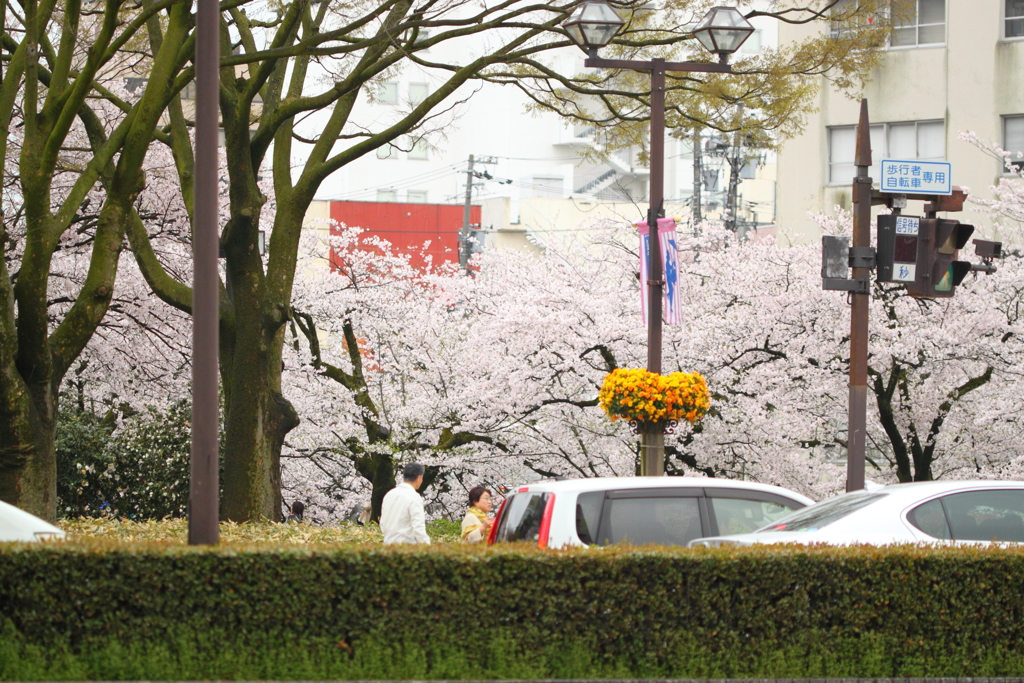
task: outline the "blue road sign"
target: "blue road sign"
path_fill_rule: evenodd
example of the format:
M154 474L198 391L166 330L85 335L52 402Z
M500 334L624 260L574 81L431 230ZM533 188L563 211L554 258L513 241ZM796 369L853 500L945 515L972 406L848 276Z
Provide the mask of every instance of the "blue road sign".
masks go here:
M952 195L951 163L942 161L931 161L882 159L880 186L881 192L911 194Z

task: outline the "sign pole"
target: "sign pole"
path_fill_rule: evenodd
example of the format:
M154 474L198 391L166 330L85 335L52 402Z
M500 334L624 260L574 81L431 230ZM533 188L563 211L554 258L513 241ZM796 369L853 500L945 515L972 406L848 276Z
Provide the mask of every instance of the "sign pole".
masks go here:
M866 292L853 291L850 295L852 299L850 345L847 469L846 492L864 489L865 473L866 418L868 333L870 290ZM872 203L872 180L868 175L871 164L870 136L867 99L862 99L856 146L856 157L857 175L854 179L852 188L853 208L853 235L852 244L853 248L870 248L871 209ZM870 276L870 269L855 263L852 272L852 280L867 280Z

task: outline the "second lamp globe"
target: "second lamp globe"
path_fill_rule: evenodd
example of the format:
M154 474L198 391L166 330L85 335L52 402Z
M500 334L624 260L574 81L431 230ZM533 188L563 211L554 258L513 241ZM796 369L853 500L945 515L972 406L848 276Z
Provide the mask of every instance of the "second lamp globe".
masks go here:
M625 23L605 0L585 0L562 25L570 37L585 51L591 51L608 45ZM723 63L728 55L736 51L755 29L736 8L718 6L709 10L693 31L693 35L709 51L718 55Z

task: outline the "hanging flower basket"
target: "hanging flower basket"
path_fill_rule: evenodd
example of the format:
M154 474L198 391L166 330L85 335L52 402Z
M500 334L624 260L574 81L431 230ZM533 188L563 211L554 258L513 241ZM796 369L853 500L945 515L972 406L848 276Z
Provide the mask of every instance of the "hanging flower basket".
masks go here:
M661 430L677 421L685 420L694 424L701 419L710 407L709 389L705 380L699 373L687 373L679 372L662 375L642 369L618 369L606 375L599 396L600 405L613 421L621 419L634 423L638 431Z

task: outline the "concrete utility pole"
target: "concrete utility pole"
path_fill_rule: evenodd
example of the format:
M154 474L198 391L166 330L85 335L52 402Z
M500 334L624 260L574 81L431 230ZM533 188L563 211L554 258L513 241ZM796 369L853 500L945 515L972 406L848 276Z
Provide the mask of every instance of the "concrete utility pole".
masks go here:
M459 234L459 259L460 267L465 271L468 267L468 262L470 257L471 211L474 163L474 155L470 154L468 158L468 162L464 208L463 226Z
M733 136L732 149L727 152L727 159L730 170L729 184L726 197L726 208L728 212L728 218L726 222L726 228L733 232L738 232L738 212L739 208L738 195L739 176L743 163L742 143L743 141L741 129L737 128ZM741 121L742 119L742 105L738 106Z
M851 292L852 304L851 315L847 467L846 491L863 490L865 478L866 416L868 336L870 290L866 292ZM858 128L855 158L857 173L852 186L853 220L852 248L870 248L872 193L872 180L868 175L871 164L870 134L867 99L862 99ZM854 265L852 272L852 280L868 280L871 268Z
M196 115L194 212L196 223L194 238L193 284L193 308L192 427L188 540L190 545L215 545L219 539L218 361L219 333L218 269L219 235L218 212L218 132L220 11L218 0L198 0L196 19Z

